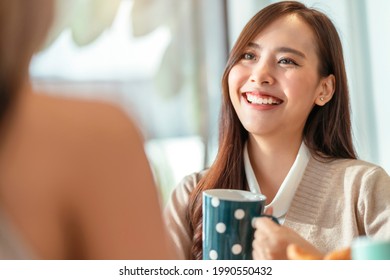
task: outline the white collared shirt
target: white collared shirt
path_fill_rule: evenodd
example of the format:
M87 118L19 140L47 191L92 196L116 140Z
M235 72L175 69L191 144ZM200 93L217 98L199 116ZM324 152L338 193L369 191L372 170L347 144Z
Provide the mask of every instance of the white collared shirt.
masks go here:
M273 215L278 218L279 222L283 224L285 216L293 198L296 190L301 180L309 160L310 153L304 142L302 142L296 158L292 166L280 187L272 202L267 204L266 208L272 205L273 209ZM254 193L261 193L261 189L258 183L252 167L250 161L247 146L247 142L244 147L244 163L246 176L250 191Z

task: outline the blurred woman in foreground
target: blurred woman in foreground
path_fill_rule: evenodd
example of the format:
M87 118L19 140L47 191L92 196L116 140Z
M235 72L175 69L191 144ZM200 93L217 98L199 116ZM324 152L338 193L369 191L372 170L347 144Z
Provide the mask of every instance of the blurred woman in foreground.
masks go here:
M52 0L0 0L0 196L0 259L162 259L173 258L169 250L161 215L159 201L151 172L143 148L143 144L137 129L123 112L114 106L102 103L72 100L34 93L29 82L28 69L31 57L43 43L51 23L54 4ZM155 239L156 232L163 236Z

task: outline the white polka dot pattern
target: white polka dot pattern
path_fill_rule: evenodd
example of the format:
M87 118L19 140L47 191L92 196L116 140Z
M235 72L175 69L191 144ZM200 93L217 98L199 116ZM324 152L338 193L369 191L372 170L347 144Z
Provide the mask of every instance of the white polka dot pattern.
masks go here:
M226 230L226 225L223 223L218 223L216 226L216 231L219 233L224 233Z
M263 198L256 200L250 192L238 190L210 190L203 194L203 232L202 237L203 259L207 260L237 260L252 259L252 245L254 234L253 222L258 215L263 210L265 199ZM225 191L230 193L234 192L241 195L247 195L254 199L242 200L237 200L224 197L223 195L217 196L211 193L220 191Z
M237 255L241 253L242 251L242 246L239 244L234 244L232 248L232 253L235 255Z
M239 220L243 219L245 215L245 211L242 209L237 209L234 213L235 218L238 220Z
M210 259L213 260L217 260L218 259L218 255L217 251L213 250L211 250L209 254Z
M218 198L214 197L213 197L211 201L211 205L214 207L218 207L220 203L220 200Z

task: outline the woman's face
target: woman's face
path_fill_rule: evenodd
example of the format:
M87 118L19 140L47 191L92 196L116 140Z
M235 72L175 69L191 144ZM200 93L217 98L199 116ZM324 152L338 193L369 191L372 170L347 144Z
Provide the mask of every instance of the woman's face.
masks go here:
M244 50L238 63L232 67L228 77L228 81L230 98L240 120L246 130L253 135L264 137L281 137L285 140L301 137L307 117L315 104L323 105L329 100L319 100L324 93L324 87L329 86L326 82L329 78L320 78L318 73L319 59L316 53L317 48L313 32L309 26L296 15L288 15L276 20L254 38Z

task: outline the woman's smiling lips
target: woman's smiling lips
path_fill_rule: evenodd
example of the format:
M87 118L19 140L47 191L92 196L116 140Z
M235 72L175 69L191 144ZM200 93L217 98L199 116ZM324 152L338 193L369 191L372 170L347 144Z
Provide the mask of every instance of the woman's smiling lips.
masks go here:
M271 95L267 93L254 91L249 91L241 93L243 97L249 104L256 105L271 106L275 106L279 105L284 102L281 99Z

